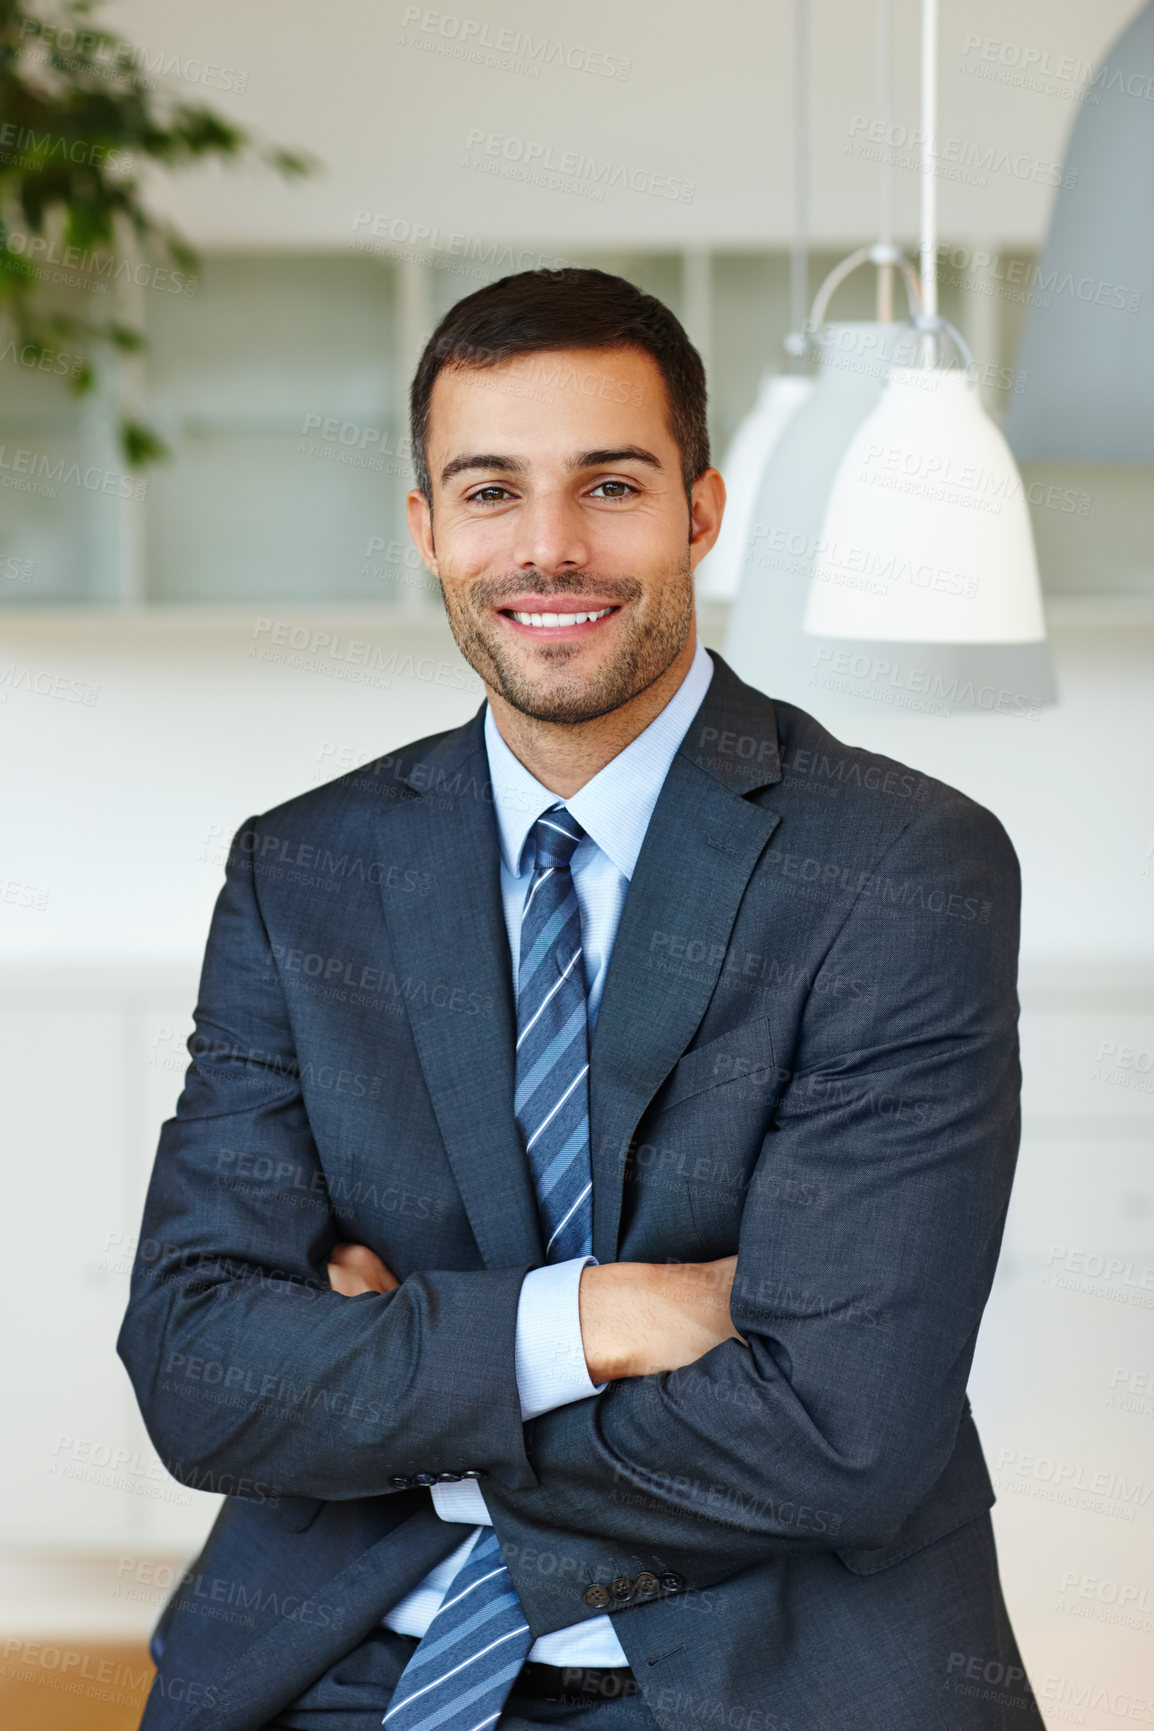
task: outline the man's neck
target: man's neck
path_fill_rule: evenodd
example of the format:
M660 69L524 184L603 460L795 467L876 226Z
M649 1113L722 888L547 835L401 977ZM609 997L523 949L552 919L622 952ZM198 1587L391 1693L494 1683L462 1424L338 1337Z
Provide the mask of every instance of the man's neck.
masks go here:
M498 730L512 752L537 780L563 800L572 796L648 727L670 701L689 671L696 649L696 627L692 624L685 646L661 676L624 705L587 722L567 724L542 721L520 712L486 684L488 699Z

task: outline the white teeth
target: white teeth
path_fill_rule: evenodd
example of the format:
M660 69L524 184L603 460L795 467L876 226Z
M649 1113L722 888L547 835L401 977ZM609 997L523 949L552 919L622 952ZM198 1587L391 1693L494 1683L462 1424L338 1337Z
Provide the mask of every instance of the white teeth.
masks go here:
M614 609L607 607L597 611L559 614L551 612L537 613L514 612L513 617L520 623L537 627L553 628L569 626L599 619L605 616Z

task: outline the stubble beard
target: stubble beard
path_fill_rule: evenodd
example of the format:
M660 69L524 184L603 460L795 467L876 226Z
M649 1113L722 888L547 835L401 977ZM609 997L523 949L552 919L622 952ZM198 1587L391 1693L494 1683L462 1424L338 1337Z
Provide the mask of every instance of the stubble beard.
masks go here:
M686 643L693 612L693 577L688 554L651 593L655 596L655 611L650 619L632 618L613 657L591 675L566 675L566 666L582 653L579 644L556 643L536 649L536 672L527 675L512 645L503 643L491 623L492 611L513 596L540 595L544 612L552 594L587 594L596 599L629 605L646 594L643 585L633 577L595 579L585 573L568 574L563 580L535 579L518 572L505 577L478 579L462 597L441 584L442 597L450 627L462 655L484 681L518 712L537 721L571 726L590 721L622 707L652 684L667 670Z

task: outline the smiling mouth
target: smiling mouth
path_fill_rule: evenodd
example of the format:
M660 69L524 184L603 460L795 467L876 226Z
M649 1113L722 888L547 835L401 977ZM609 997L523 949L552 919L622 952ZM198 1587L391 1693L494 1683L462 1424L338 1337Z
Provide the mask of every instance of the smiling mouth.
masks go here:
M540 631L566 629L586 625L595 625L605 618L619 611L619 606L613 605L597 609L567 612L544 611L535 612L507 609L501 609L502 615L521 626Z

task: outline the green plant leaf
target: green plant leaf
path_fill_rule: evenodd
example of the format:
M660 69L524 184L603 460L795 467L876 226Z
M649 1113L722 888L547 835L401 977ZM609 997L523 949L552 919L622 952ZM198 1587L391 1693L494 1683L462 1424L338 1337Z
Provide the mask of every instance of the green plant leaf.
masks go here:
M97 18L106 0L62 0L50 13L22 0L0 0L0 112L15 141L0 160L0 309L24 340L49 348L66 339L80 351L68 382L78 394L91 389L95 375L89 351L105 343L126 354L146 347L145 333L116 319L103 323L61 314L54 304L53 272L45 264L52 247L76 254L69 267L96 286L141 255L161 252L190 277L200 272L196 249L141 199L137 168L150 163L176 170L206 161L260 161L286 179L313 173L321 164L305 154L267 143L201 103L191 103L141 72L132 43ZM121 439L127 460L139 467L171 455L163 440L142 422L125 420ZM59 46L65 29L73 32L68 50Z

